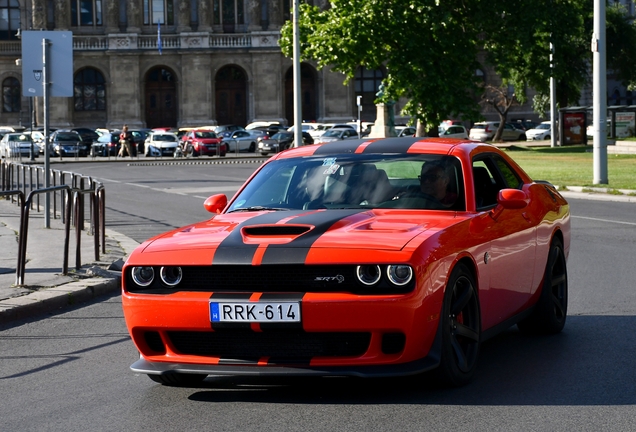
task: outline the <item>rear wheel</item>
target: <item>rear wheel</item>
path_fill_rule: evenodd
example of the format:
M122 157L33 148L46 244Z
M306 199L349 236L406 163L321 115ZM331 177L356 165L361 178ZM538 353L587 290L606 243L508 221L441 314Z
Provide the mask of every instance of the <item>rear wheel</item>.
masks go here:
M255 153L256 148L256 144L253 142L251 142L248 151L253 153L254 151Z
M153 381L161 384L166 386L181 387L195 386L201 383L208 375L202 374L193 374L171 373L161 375L149 374L148 373L148 377Z
M452 271L445 293L441 319L442 333L442 345L441 360L439 370L443 382L448 385L455 386L461 386L467 384L473 377L476 367L479 350L481 326L480 319L480 309L476 286L473 275L464 264L458 263Z
M566 261L562 243L559 238L554 238L551 243L540 296L531 315L518 323L519 330L525 333L532 334L555 334L560 332L563 328L565 324L567 313L568 287Z

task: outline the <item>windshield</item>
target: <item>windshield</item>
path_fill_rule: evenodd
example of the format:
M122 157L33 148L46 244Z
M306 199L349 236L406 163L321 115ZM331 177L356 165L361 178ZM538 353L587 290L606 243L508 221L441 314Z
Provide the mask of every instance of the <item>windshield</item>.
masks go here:
M376 154L372 155L358 154L348 154L329 157L306 157L275 160L265 165L236 198L227 212L240 211L310 209L381 208L464 210L463 177L459 160L453 157L429 154L400 155ZM425 188L435 186L441 187L442 195L436 198Z
M323 135L323 137L338 137L344 132L341 130L332 130L334 129L326 131Z
M535 129L546 130L550 129L550 124L541 124L535 127L537 128Z
M198 138L217 138L216 134L214 132L210 131L205 131L201 132L195 132L195 137Z
M172 142L177 141L177 137L173 135L163 135L159 134L161 135L154 135L152 140L157 141Z
M81 141L81 140L80 136L76 133L60 133L56 135L56 140L59 141Z

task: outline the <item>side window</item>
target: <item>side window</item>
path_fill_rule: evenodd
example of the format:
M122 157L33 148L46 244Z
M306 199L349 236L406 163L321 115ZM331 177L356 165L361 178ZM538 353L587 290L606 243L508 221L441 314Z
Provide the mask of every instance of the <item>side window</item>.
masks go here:
M498 156L494 156L494 160L503 178L505 188L520 189L523 185L522 181L515 172L508 164L504 159Z
M496 205L499 188L496 183L492 168L492 164L490 160L486 158L485 159L473 160L472 166L475 198L477 210L482 210Z

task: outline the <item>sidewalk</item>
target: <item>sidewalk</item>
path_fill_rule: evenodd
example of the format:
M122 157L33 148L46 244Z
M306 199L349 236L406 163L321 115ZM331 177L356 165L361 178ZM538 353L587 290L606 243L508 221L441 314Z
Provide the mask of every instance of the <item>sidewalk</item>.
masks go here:
M100 253L100 260L95 262L94 237L83 230L81 240L81 259L83 264L79 270L75 270L75 231L71 230L69 245L68 275L62 275L64 255L64 227L59 219L51 219L51 228L44 228L44 214L32 211L29 220L29 229L27 241L26 266L23 286L16 286L16 269L18 253L18 236L20 219L18 206L6 200L0 200L0 271L0 324L52 311L111 292L116 292L120 289L121 267L125 258L138 245L136 241L106 228L105 254Z

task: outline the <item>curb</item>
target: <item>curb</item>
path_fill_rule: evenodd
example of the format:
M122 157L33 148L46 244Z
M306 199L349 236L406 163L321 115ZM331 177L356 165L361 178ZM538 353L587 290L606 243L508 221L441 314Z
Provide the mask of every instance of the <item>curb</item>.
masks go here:
M41 290L27 295L6 299L0 303L0 324L5 324L14 321L40 315L95 299L100 296L118 291L121 285L121 275L113 275L113 277L95 277Z

